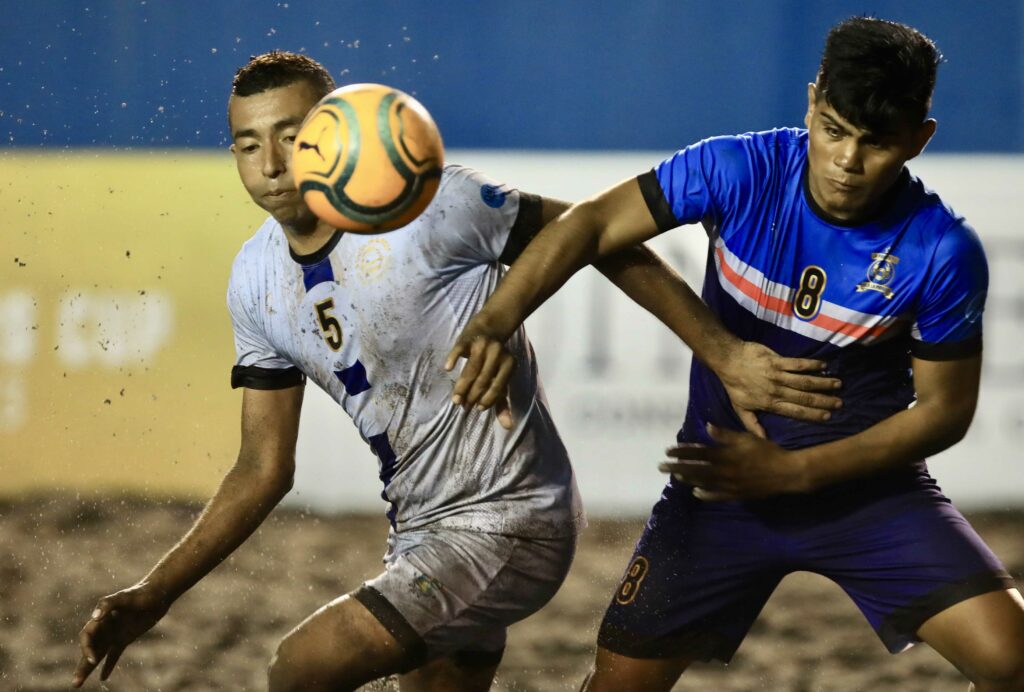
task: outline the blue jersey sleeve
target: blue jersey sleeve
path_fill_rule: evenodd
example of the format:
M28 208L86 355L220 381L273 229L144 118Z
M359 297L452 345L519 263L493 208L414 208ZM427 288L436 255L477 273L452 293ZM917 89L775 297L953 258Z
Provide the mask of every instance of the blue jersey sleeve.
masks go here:
M928 360L948 360L973 356L981 351L982 318L988 287L988 270L986 258L979 238L971 227L959 220L939 240L932 258L928 279L924 287L912 332L913 338L912 352L914 356Z
M707 220L722 220L726 215L739 213L752 198L751 189L759 168L764 168L765 160L762 150L765 144L759 136L739 136L717 137L701 141L677 152L654 168L653 175L641 176L640 183L649 207L662 232L676 226ZM652 193L655 179L666 204L662 204Z

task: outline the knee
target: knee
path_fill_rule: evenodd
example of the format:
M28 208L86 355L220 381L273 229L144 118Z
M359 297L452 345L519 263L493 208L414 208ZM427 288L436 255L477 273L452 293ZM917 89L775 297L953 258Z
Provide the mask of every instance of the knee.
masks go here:
M285 641L280 642L267 667L268 688L270 692L290 692L299 689L294 661L285 649Z
M982 661L978 661L971 671L969 676L977 692L1024 692L1024 651L1013 649L1006 649L999 651L991 651Z
M301 648L291 635L282 640L279 644L267 667L268 688L270 692L295 692L320 689L325 681L317 679L316 668L313 661L306 660L307 657L303 656Z

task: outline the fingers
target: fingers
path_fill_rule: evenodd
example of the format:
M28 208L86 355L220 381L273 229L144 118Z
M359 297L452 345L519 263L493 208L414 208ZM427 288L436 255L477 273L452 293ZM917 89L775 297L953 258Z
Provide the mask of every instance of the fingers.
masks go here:
M505 354L501 345L491 342L483 346L480 366L473 382L465 394L463 405L469 407L479 405L485 393L492 389L499 393L503 393L505 388L495 381L502 367ZM512 372L509 367L507 373Z
M470 350L470 342L460 337L456 342L446 358L445 367L445 371L451 371L459 358L468 357Z
M457 405L463 405L466 395L475 382L484 361L484 341L477 339L468 344L464 343L455 347L449 355L449 360L446 364L446 369L449 365L454 366L453 355L455 360L462 356L467 359L463 368L453 387L452 401Z
M742 423L747 430L753 434L763 439L767 439L766 433L754 412L734 405L734 410Z
M842 385L842 381L837 378L818 375L805 375L793 374L793 372L777 372L774 377L774 381L780 385L805 392L823 392L834 391L840 389Z
M674 461L663 461L657 466L660 472L670 474L678 480L711 491L722 490L718 486L717 474L713 465L707 462L687 460L676 460Z
M795 358L776 356L771 362L777 369L790 372L810 372L819 373L827 368L827 363L821 360L800 358Z
M776 401L769 409L772 413L789 418L812 422L824 422L830 420L833 412L815 407L810 407L782 401Z
M515 359L510 355L502 350L498 352L496 361L497 367L487 388L475 403L480 410L485 410L495 404L500 400L505 400L505 408L507 409L507 396L508 384L515 367ZM485 365L477 379L477 384L482 386L487 376L487 369ZM466 405L474 405L472 390L466 401Z
M105 652L106 645L103 632L104 622L109 616L112 610L112 604L109 599L105 598L99 601L90 618L79 633L79 643L82 654L73 676L73 686L79 687L95 668Z
M696 443L681 443L666 449L666 454L675 459L683 459L697 461L710 461L710 457L713 452L712 448Z
M85 655L82 655L74 672L72 682L73 687L80 687L92 672L96 666L95 662L90 662Z
M503 397L495 404L496 416L499 423L505 430L511 430L513 426L513 420L507 399Z
M124 651L125 647L124 645L115 645L109 650L105 659L103 667L100 676L100 681L106 681L109 677L120 657Z
M708 502L717 502L728 501L738 499L738 497L732 494L725 492L714 492L702 488L694 487L692 491L693 496L700 500Z

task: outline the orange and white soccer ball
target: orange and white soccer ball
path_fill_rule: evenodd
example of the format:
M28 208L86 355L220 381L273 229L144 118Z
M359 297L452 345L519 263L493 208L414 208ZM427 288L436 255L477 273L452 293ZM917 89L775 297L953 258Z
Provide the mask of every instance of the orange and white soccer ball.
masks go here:
M438 189L444 154L441 136L431 116L419 102L402 91L381 84L363 83L342 87L325 96L308 114L295 140L292 160L293 176L305 202L319 218L337 228L360 233L377 233L396 229L409 223L425 209Z

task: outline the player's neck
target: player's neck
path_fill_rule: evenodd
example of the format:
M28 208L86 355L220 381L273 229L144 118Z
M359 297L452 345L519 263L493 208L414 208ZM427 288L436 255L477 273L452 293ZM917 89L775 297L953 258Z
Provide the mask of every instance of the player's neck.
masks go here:
M294 255L303 256L314 254L330 241L337 229L323 222L319 222L314 226L308 229L302 229L292 225L282 225L290 247Z

